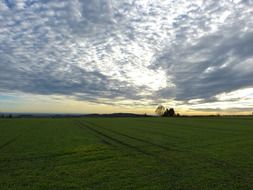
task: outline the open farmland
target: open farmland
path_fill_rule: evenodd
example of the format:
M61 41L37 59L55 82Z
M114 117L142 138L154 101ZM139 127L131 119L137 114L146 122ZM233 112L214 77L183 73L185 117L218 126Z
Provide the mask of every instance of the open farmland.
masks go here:
M57 119L0 119L0 189L60 189L155 189L210 189L214 190L253 189L253 118L248 117L228 118L205 117L201 118L79 118Z

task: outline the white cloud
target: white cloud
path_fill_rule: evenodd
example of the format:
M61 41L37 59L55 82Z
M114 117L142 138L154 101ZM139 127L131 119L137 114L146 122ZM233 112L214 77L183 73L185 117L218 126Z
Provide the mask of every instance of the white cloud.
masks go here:
M174 1L152 0L123 0L119 1L113 0L75 0L71 1L65 0L40 1L26 0L18 0L7 3L0 1L0 69L0 91L8 92L13 90L27 93L53 95L70 95L75 98L90 101L97 101L122 98L127 102L139 100L149 102L157 102L172 98L180 101L191 100L197 104L196 100L208 101L218 94L225 93L253 85L252 76L253 72L252 61L253 22L252 18L253 10L252 2L236 1L188 1L184 0Z
M222 93L215 96L219 101L223 101L230 100L239 99L246 100L244 99L251 100L253 104L253 88L244 88L246 89L241 89L237 90L227 93Z

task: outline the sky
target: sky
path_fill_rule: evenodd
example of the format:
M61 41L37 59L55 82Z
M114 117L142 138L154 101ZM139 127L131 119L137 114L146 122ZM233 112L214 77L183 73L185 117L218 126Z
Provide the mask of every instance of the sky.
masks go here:
M217 1L193 0L64 0L0 0L0 112L86 113L102 113L121 112L146 113L153 114L156 107L161 104L167 107L172 107L182 114L251 114L253 110L253 0L221 0Z

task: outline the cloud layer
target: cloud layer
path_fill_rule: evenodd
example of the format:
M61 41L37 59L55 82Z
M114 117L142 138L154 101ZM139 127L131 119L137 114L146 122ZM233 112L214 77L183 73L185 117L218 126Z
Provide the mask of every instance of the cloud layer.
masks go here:
M18 92L45 95L61 95L71 97L75 99L101 103L116 103L131 102L135 104L156 104L170 99L190 105L192 100L200 99L202 103L219 102L218 95L247 88L252 93L253 78L253 3L247 0L193 1L181 0L177 1L147 0L70 0L0 0L0 93ZM245 106L238 101L239 108ZM253 96L247 95L251 102Z

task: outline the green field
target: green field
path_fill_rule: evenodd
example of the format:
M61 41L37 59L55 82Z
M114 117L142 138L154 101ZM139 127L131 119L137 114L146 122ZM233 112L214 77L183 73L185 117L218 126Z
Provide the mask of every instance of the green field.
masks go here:
M183 189L188 190L197 189L223 190L253 189L253 118L248 117L242 118L206 118L83 118L53 119L0 119L0 190L13 189L39 189L43 190L50 189L99 189L103 190L110 189Z

